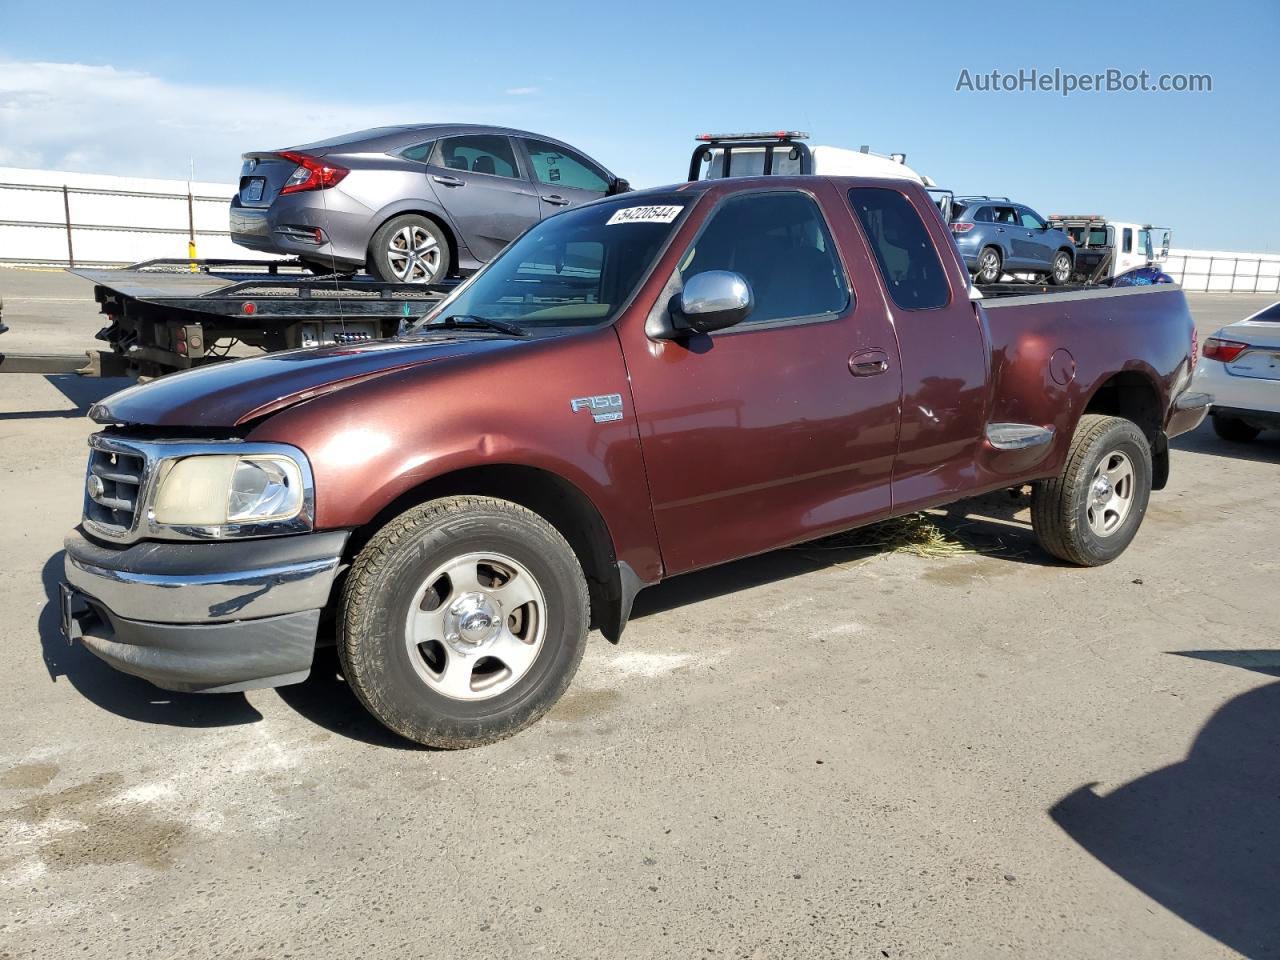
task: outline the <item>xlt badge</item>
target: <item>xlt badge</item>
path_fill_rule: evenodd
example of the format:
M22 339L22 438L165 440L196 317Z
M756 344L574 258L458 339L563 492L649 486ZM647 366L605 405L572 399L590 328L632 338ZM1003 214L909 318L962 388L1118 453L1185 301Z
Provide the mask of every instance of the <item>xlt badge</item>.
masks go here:
M621 394L616 393L612 394L575 398L570 401L572 412L576 413L584 409L590 410L594 421L598 423L603 423L621 420L623 416L623 406Z

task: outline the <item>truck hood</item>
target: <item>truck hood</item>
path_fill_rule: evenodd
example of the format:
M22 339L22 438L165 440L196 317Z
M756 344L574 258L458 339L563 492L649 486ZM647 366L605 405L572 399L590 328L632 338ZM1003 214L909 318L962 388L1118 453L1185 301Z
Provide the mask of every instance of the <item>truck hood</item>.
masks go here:
M90 408L89 417L98 423L174 427L236 427L301 402L382 376L447 358L512 347L518 341L495 337L473 337L469 335L383 341L364 344L292 350L233 362L217 363L131 387L107 397Z

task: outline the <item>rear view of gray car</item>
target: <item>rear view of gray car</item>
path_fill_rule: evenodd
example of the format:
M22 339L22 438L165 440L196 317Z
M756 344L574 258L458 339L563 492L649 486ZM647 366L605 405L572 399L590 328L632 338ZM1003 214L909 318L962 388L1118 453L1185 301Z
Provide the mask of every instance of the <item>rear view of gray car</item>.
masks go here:
M375 128L293 148L244 154L238 193L230 203L230 228L233 242L252 249L296 256L320 272L364 269L385 281L432 284L450 275L475 271L530 225L565 208L629 189L629 185L587 156L557 140L515 129L461 124L436 124Z

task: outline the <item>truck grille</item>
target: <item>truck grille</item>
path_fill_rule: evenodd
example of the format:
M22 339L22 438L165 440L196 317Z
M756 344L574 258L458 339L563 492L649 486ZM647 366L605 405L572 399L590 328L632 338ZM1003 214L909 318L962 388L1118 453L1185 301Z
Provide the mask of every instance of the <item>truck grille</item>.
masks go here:
M146 476L146 458L139 452L130 451L117 443L103 443L96 436L92 440L86 480L86 495L84 513L86 524L90 529L104 535L116 538L125 538L134 529L140 497Z

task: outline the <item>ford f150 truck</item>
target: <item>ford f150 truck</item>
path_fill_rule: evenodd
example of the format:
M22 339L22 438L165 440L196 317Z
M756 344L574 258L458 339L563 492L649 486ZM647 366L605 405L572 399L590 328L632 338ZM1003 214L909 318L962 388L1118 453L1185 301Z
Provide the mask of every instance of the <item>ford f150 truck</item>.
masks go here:
M533 724L568 688L592 625L616 642L638 591L667 577L1000 488L1034 484L1033 525L1047 551L1071 564L1102 565L1126 549L1169 471L1169 438L1200 424L1210 398L1190 393L1195 332L1182 291L1172 285L985 300L975 294L946 226L924 188L906 180L775 176L709 180L604 199L541 221L398 340L290 351L175 375L111 395L89 411L106 428L91 437L82 523L65 541L64 628L109 664L171 690L230 691L298 682L308 675L317 643L336 642L344 677L370 711L392 730L421 743L453 748L491 742Z

